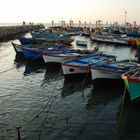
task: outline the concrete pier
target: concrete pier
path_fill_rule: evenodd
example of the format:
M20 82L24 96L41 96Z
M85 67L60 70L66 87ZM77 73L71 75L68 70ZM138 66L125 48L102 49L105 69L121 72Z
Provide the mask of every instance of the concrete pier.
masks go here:
M22 33L27 33L27 32L39 29L42 29L46 27L42 24L38 24L40 25L28 25L14 26L4 26L0 27L0 42L5 41L9 41L7 40L13 39L19 35L24 34Z

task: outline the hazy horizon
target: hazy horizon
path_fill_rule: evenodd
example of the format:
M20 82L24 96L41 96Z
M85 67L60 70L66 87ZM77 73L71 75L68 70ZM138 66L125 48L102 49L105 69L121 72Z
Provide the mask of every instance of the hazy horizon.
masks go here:
M68 24L69 20L73 20L74 23L78 23L79 19L82 23L85 22L90 23L90 22L95 24L96 20L101 20L105 23L107 22L111 23L116 22L123 24L125 20L125 15L126 17L126 21L132 23L135 21L139 24L140 24L140 14L139 16L140 11L139 7L140 1L138 0L85 0L72 0L68 1L64 0L55 1L45 0L35 0L37 1L31 0L10 0L12 1L6 0L0 0L0 23L21 23L24 21L27 23L31 22L36 23L51 23L52 19L55 23L59 23L62 20L66 21ZM125 11L127 11L126 15Z

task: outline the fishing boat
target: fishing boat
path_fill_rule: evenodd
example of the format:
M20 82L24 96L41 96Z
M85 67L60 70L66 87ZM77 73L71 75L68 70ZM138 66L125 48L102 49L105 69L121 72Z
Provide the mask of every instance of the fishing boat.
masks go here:
M131 38L128 38L126 34L123 34L119 35L115 35L114 39L113 37L114 43L118 44L127 45L129 44L129 39Z
M21 37L23 38L18 38L18 39L21 45L22 43L22 45L29 44L39 44L47 42L47 39L45 38L36 38L38 37L34 38L36 37L31 38Z
M62 33L61 34L58 32L48 32L42 31L39 31L35 32L30 32L31 35L34 39L35 37L36 42L38 43L43 42L56 43L60 44L69 45L75 40L73 39L71 39L69 35Z
M42 42L55 43L66 45L69 45L75 40L70 38L69 39L59 38L53 39L55 38L36 38L36 42L38 43Z
M129 71L128 71L120 76L122 77L122 78L129 93L130 97L130 101L134 103L138 103L138 100L140 104L140 67Z
M91 39L91 40L100 42L109 43L114 43L114 37L115 36L111 35L106 34L108 33L104 34L93 33L90 35Z
M121 79L121 74L122 74L127 71L131 69L132 69L136 68L140 66L140 64L136 63L137 62L132 62L129 60L121 60L123 61L118 61L111 63L106 63L105 65L105 63L97 65L91 65L92 80L99 79Z
M56 51L44 52L42 53L44 61L47 63L51 62L56 63L62 63L67 60L70 59L79 57L95 53L95 51L93 50L82 50L72 49L70 50L60 50Z
M76 40L76 45L85 46L87 46L88 42L86 41Z
M129 41L130 37L129 37L125 34L116 34L112 33L111 35L111 33L103 32L93 32L95 33L91 33L90 38L91 36L91 40L96 41L107 43L119 44L128 45L129 45Z
M89 37L90 35L90 28L86 27L84 27L83 29L82 27L81 34L82 36L86 36Z
M72 48L67 46L68 47L58 44L59 45L56 44L54 45L48 46L37 48L33 47L29 48L31 47L24 47L22 46L21 50L22 48L22 52L23 54L25 59L32 58L38 58L38 57L42 58L42 53L54 53L65 52L66 50L69 51L67 50L72 50Z
M73 50L74 51L65 51L61 50L63 51L57 51L53 52L55 51L49 52L43 52L42 55L45 63L51 63L49 62L54 63L61 63L69 59L75 58L80 56L81 55Z
M56 37L54 36L49 36L45 37L39 36L35 35L37 36L33 36L32 38L24 38L26 37L19 38L19 42L22 44L35 44L47 42L50 43L56 43L65 45L69 45L75 40L70 38L71 37L63 36Z
M140 39L137 39L135 40L136 42L137 49L140 49Z
M11 42L14 49L16 53L22 53L22 48L26 48L35 49L44 49L50 46L51 45L47 43L43 44L17 44L13 42Z
M81 57L73 59L66 61L63 63L62 64L63 74L65 78L68 78L76 76L81 76L90 75L91 77L90 73L91 75L90 65L95 65L95 66L100 64L112 62L116 61L116 57L117 56L104 54L100 52L96 52L98 53L94 53L94 54Z
M53 43L49 43L35 44L16 44L12 42L13 47L16 53L22 53L24 49L27 49L28 51L32 50L30 51L37 51L44 50L49 48L50 49L56 49L54 50L60 49L64 49L62 50L68 49L73 47L71 46L69 46L61 44Z

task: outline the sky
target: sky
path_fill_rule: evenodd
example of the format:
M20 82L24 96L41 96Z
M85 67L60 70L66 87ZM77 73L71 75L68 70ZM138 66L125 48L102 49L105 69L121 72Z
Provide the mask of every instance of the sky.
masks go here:
M105 24L106 22L113 23L113 22L124 23L125 21L125 11L127 11L126 16L126 21L132 23L135 21L139 24L140 24L140 0L0 0L0 23L22 23L23 21L27 22L40 23L51 23L52 19L56 24L62 20L68 22L73 19L74 23L78 23L79 19L82 22L93 23L97 20L102 20Z

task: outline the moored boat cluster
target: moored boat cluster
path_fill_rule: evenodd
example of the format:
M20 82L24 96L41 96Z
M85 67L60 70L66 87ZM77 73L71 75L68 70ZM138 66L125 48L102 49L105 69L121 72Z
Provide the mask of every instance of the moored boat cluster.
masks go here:
M80 75L86 78L87 75L90 76L93 81L104 79L123 79L130 94L131 101L135 100L140 97L140 90L139 86L140 80L139 81L140 75L139 77L140 71L140 64L135 61L126 60L118 61L117 56L108 54L101 52L96 48L92 50L84 50L76 49L70 44L75 40L71 38L71 32L61 32L56 30L50 29L45 30L39 30L30 32L32 38L19 38L20 44L15 44L17 43L11 42L17 54L22 54L25 59L35 60L39 58L42 59L46 63L58 63L62 66L64 78L67 79ZM95 30L89 33L91 40L95 40L103 42L115 43L124 44L128 45L130 40L125 34L117 34L110 32L104 31L100 32ZM76 45L87 46L88 42L80 40L76 40ZM131 37L131 41L136 41L136 45L139 46L139 40L132 38ZM79 33L81 34L79 30L77 29L74 35Z

